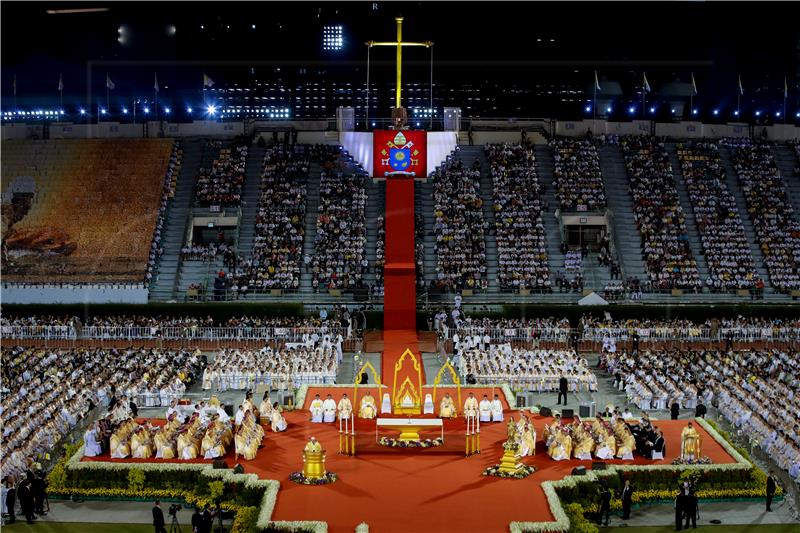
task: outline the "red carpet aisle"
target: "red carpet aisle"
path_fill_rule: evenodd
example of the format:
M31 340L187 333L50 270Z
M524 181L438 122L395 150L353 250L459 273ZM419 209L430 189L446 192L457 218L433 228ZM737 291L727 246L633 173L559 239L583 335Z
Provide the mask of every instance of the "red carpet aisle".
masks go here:
M446 445L425 450L401 450L383 447L375 443L374 421L357 421L356 458L338 456L338 424L310 424L307 410L285 414L290 428L284 433L267 432L262 450L254 461L240 461L248 472L263 478L279 480L281 484L273 519L282 521L303 520L320 520L328 522L331 533L351 533L359 522L366 521L373 532L476 533L505 532L510 521L545 521L553 519L540 485L542 481L559 479L569 474L574 466L590 462L574 461L554 462L545 454L543 442L539 441L537 455L524 461L536 466L538 471L525 480L505 480L480 476L483 469L498 462L506 435L505 423L482 425L481 435L482 455L464 458L464 423L462 419L446 422ZM326 486L303 486L288 481L288 474L301 468L303 447L311 435L317 436L327 451L327 468L341 476L336 483ZM678 453L680 433L687 421L657 421L665 434L668 456L663 462L653 462L639 458L626 464L669 464ZM730 463L734 460L701 428L697 428L703 436L703 452L717 463ZM549 419L534 417L540 440L543 426ZM230 466L233 462L230 453L226 458Z

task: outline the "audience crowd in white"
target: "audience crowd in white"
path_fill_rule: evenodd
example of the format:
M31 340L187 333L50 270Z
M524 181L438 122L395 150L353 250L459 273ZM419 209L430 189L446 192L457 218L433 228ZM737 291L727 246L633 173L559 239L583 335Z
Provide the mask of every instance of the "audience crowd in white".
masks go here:
M683 289L699 291L704 283L700 278L695 259L690 248L684 212L681 207L668 156L662 141L648 136L622 137L620 144L624 155L633 203L633 216L641 237L642 253L651 287L658 290Z
M319 198L319 212L316 225L315 252L311 265L312 273L312 285L315 291L321 290L338 289L345 290L361 286L363 282L363 274L367 267L365 263L366 225L365 210L367 197L366 188L367 175L357 169L351 169L346 173L343 168L326 168L321 175Z
M767 144L755 142L747 138L728 138L721 142L730 148L733 163L765 262L771 283L777 292L785 292L800 289L800 224L791 203L787 197L784 183L779 173L771 147Z
M549 277L548 256L545 243L545 232L542 219L543 204L541 187L536 173L534 152L531 146L506 143L501 145L487 145L486 154L491 166L490 172L493 184L493 207L495 216L498 268L498 282L501 288L508 290L530 289L543 292L551 292L551 283Z
M246 161L248 150L248 146L234 143L231 147L224 147L223 141L207 141L203 151L218 151L218 156L214 158L211 167L200 167L196 185L196 198L199 204L204 206L213 205L235 206L240 204L245 178Z
M563 211L604 211L607 203L600 166L599 154L594 144L588 140L558 138L550 141L549 145L553 151L554 163L554 177L555 195Z
M735 200L725 183L725 174L716 144L704 141L677 144L677 153L680 161L683 178L686 184L709 271L709 277L706 281L707 288L715 292L722 292L739 289L749 289L753 287L758 277L754 267L752 256Z
M448 292L466 289L477 291L485 290L488 286L485 241L486 222L482 210L483 203L480 192L480 170L465 168L462 161L451 159L432 174L435 223L434 227L437 257L436 278L432 283L432 289L443 292Z

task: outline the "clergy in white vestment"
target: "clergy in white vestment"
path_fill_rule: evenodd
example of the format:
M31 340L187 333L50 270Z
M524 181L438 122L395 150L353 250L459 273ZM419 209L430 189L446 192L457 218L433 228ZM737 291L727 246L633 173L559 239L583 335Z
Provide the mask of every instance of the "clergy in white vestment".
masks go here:
M331 394L328 394L323 404L323 422L328 423L333 423L336 419L336 411L337 405L333 398Z
M209 366L206 366L203 373L202 384L202 390L210 390L212 387L212 372Z
M281 415L278 402L274 402L273 406L271 422L273 432L281 432L287 430L287 423L284 417Z
M236 427L241 426L242 423L244 419L245 413L243 405L240 405L234 419L234 424Z
M351 402L345 393L339 402L337 406L338 414L339 419L348 419L352 416L353 408Z
M496 393L491 403L492 422L501 422L504 420L503 411L503 407L502 402Z
M97 423L95 423L84 433L84 456L90 457L99 456L102 452L102 448L98 440L98 430Z
M431 394L427 393L429 394L426 394L423 406L423 414L434 414L434 405L433 403Z
M465 418L478 416L478 402L473 393L470 392L468 397L465 402L464 407L464 414Z
M318 393L312 401L310 406L311 420L312 423L323 423L323 402L320 398Z
M484 395L482 399L479 404L479 414L480 422L487 422L487 423L491 421L491 403L488 399L488 395Z

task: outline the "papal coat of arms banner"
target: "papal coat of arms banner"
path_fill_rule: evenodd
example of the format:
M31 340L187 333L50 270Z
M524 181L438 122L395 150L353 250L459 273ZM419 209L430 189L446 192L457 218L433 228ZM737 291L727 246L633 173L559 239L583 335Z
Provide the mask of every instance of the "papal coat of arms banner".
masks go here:
M420 131L376 130L374 134L374 177L379 178L405 177L418 178L424 178L427 174L426 164L427 160L426 148L427 144L426 131Z

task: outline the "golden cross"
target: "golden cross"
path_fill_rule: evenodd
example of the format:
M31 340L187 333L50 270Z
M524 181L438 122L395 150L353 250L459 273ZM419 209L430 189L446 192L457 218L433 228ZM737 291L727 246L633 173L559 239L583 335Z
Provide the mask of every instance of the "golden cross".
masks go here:
M378 46L396 46L396 108L401 107L401 95L402 47L407 46L423 46L428 48L434 44L430 41L422 42L414 42L402 41L402 25L403 17L396 17L397 29L397 42L383 42L369 41L366 43L369 47Z

